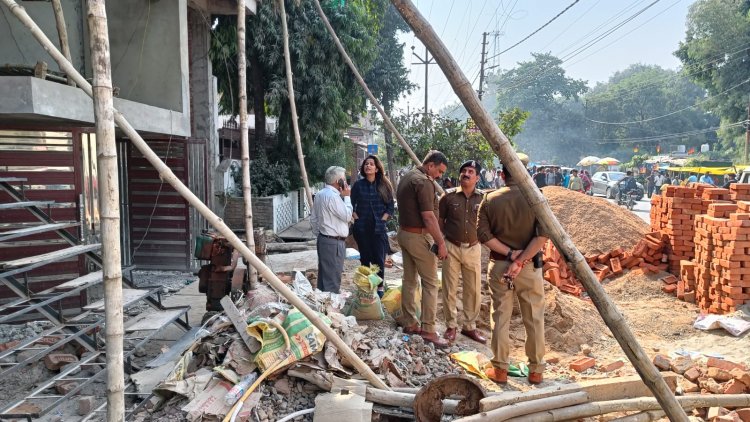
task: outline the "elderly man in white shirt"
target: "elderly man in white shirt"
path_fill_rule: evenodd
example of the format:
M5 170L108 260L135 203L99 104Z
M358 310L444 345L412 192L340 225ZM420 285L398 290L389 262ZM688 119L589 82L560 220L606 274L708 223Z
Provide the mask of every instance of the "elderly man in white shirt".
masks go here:
M318 276L317 288L323 291L339 293L345 255L345 240L348 235L350 222L353 210L350 197L351 190L345 179L345 169L335 166L328 168L325 174L326 187L316 194L310 218L313 233L317 236Z

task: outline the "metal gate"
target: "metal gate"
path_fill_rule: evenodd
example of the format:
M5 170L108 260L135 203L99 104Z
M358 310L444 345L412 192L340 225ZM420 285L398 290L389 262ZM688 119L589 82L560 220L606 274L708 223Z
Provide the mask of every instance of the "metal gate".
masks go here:
M0 178L18 178L27 180L17 184L28 200L50 202L39 207L58 223L77 223L81 221L77 204L79 192L80 168L80 150L74 140L78 133L67 131L46 131L0 130ZM53 231L49 231L0 243L0 261L6 261L43 254L69 247L68 243ZM37 268L28 272L25 282L30 291L41 291L77 277L84 272L83 258L72 257L65 260ZM0 232L42 225L41 221L25 208L3 210L0 214ZM0 188L0 204L7 204L15 201L8 193ZM0 300L16 296L0 283ZM78 238L80 234L78 225L65 229ZM73 303L62 303L65 308Z
M157 172L138 150L129 144L127 166L129 194L130 222L133 263L140 269L169 270L189 270L191 256L189 207L184 199L167 183L162 181ZM182 182L188 185L188 154L187 141L183 139L147 140L156 154L165 162Z

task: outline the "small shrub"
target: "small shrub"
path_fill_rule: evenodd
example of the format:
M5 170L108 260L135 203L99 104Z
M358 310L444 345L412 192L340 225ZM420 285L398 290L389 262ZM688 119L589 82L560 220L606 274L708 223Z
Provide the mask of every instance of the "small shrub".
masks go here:
M250 168L250 173L251 185L253 196L261 197L288 193L291 185L289 178L290 169L288 165L283 163L277 162L271 163L264 154L251 161ZM242 186L242 172L241 167L237 166L232 168L232 174L235 184L233 195L243 197Z

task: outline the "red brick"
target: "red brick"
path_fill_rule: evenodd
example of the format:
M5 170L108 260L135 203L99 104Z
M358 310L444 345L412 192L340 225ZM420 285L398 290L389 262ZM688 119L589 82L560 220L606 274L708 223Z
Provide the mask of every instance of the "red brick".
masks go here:
M570 363L569 368L578 372L582 372L586 370L595 366L596 362L594 358L588 357L584 357L576 360Z
M52 371L56 371L66 364L79 361L75 355L63 353L58 353L54 352L50 353L44 357L44 363L47 369Z
M621 274L623 270L622 269L621 263L619 258L615 257L610 259L610 265L612 273L616 275Z
M614 361L600 365L598 369L601 372L610 372L620 368L624 366L624 362L621 360L616 360L618 361Z
M736 409L735 411L740 419L744 422L750 422L750 408L744 408L742 409Z
M669 358L667 356L660 354L656 354L653 359L653 363L659 370L666 371L670 370L671 366L671 362Z
M702 375L700 370L696 367L692 367L686 371L683 375L686 379L692 382L697 382L698 378Z
M738 368L742 370L746 370L745 365L738 364L728 360L713 357L709 357L706 364L709 368L713 367L725 370L726 371L730 371L733 369Z
M742 394L747 388L747 386L741 382L735 379L728 381L724 386L724 394Z

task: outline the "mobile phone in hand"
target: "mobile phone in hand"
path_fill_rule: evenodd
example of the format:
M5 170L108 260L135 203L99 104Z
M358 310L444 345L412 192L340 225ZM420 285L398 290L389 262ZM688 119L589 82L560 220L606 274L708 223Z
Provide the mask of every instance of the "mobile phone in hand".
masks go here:
M435 243L433 243L430 247L430 251L437 256L439 252L439 248L437 244Z
M338 182L338 187L342 190L346 189L345 188L345 183L343 179L339 179Z

